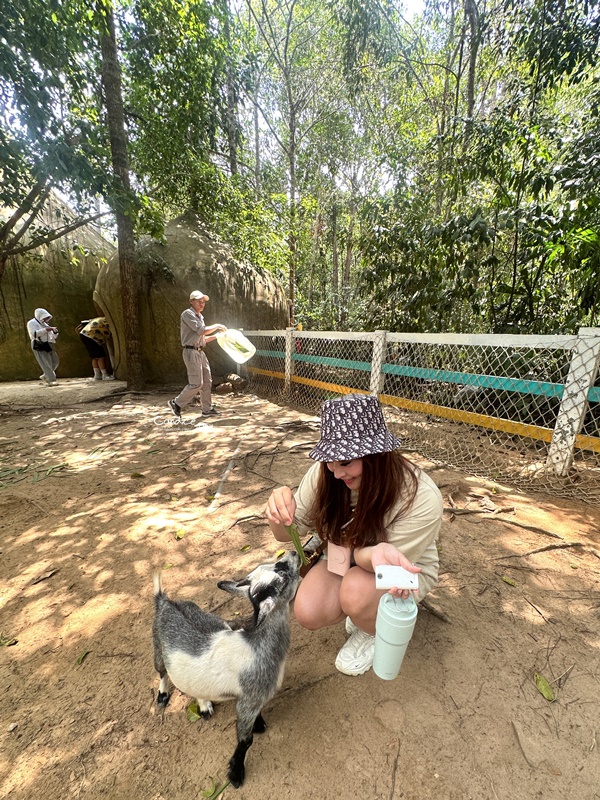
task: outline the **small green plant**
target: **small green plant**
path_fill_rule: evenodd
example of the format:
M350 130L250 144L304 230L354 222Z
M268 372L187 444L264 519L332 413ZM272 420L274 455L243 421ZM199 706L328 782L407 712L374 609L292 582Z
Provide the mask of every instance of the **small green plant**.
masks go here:
M224 791L230 784L229 780L221 786L218 785L215 779L211 776L209 776L212 783L211 788L201 791L201 796L207 800L216 800Z
M297 525L293 522L291 526L285 526L285 527L296 550L299 556L301 561L301 565L304 566L309 563L307 558L302 547L298 530Z

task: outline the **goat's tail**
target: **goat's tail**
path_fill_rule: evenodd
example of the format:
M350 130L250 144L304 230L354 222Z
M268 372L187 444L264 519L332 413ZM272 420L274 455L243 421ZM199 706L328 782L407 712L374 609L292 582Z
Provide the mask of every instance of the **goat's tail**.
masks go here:
M162 582L161 577L162 570L158 567L153 574L153 580L154 592L155 598L163 594Z

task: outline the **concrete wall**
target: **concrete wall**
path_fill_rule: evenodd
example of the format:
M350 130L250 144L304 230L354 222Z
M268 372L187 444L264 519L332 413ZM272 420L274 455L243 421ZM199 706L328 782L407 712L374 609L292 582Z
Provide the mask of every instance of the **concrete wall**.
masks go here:
M26 325L37 307L46 308L53 316L53 324L60 330L56 347L60 360L57 377L76 377L92 375L91 362L75 331L79 321L97 314L93 301L93 292L99 272L99 257L111 255L115 249L90 227L84 227L53 243L23 256L9 259L0 287L0 381L30 380L39 378L40 369L31 350ZM48 216L64 214L65 205L53 197L47 209ZM78 248L78 244L86 249L83 254Z

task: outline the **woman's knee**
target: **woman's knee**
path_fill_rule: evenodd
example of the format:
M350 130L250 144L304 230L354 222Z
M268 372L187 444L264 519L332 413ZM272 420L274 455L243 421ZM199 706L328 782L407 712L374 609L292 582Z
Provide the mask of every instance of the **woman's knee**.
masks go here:
M305 601L300 597L297 596L294 602L294 614L299 624L304 628L311 630L318 630L323 624L318 613L315 604L308 599Z
M340 599L341 605L345 613L350 616L358 615L371 605L374 586L374 576L357 567L349 571L343 579L340 591Z
M313 631L319 630L323 626L322 622L313 616L306 616L302 613L295 611L295 615L298 622L300 626L308 630Z
M294 601L294 615L301 626L309 630L316 630L334 624L338 619L341 613L338 598L329 597L325 594L321 594L310 591L302 591L302 583Z

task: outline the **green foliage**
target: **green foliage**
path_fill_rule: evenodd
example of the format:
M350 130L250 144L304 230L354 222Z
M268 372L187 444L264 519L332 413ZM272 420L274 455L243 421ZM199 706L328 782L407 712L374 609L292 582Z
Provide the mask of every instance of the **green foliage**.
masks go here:
M111 179L108 138L98 85L97 16L82 0L14 0L0 20L0 203L21 205L33 187L58 186L83 209L96 194L129 211L138 229L161 238L163 218L191 210L243 260L272 271L295 292L295 319L312 328L501 332L559 332L599 323L600 281L600 71L597 61L600 21L597 8L579 0L494 0L469 4L428 3L425 14L407 23L393 0L341 0L286 2L247 0L243 10L225 0L139 0L116 4L124 79L124 100L136 194L123 193Z
M88 49L90 41L82 19L83 10L74 3L61 4L56 0L16 0L6 6L0 20L0 95L3 113L0 119L0 156L3 166L0 197L8 206L18 204L36 181L50 182L81 198L84 193L105 190L108 159L107 143L95 123L98 118L96 66Z
M219 119L223 114L223 91L226 45L222 35L223 22L219 5L200 0L160 0L156 1L135 0L123 21L128 121L130 126L133 162L136 169L152 189L156 199L170 195L170 183L186 177L189 168L197 161L205 160L217 146Z
M114 209L120 208L138 221L139 229L157 234L162 230L162 221L157 218L155 206L150 200L125 190L113 176L112 159L100 90L100 64L99 60L100 18L86 3L79 0L41 2L37 0L17 0L8 5L0 20L0 160L0 200L13 216L0 231L0 278L6 257L58 238L97 214L97 198ZM71 217L54 223L44 222L44 205L51 190L57 190L67 197L74 212Z
M527 65L529 75L536 80L540 89L554 88L563 78L568 78L571 86L586 78L587 69L597 64L599 23L596 8L595 15L588 3L580 0L537 0L531 3L524 3L520 0L504 0L505 25L509 31L508 50Z

